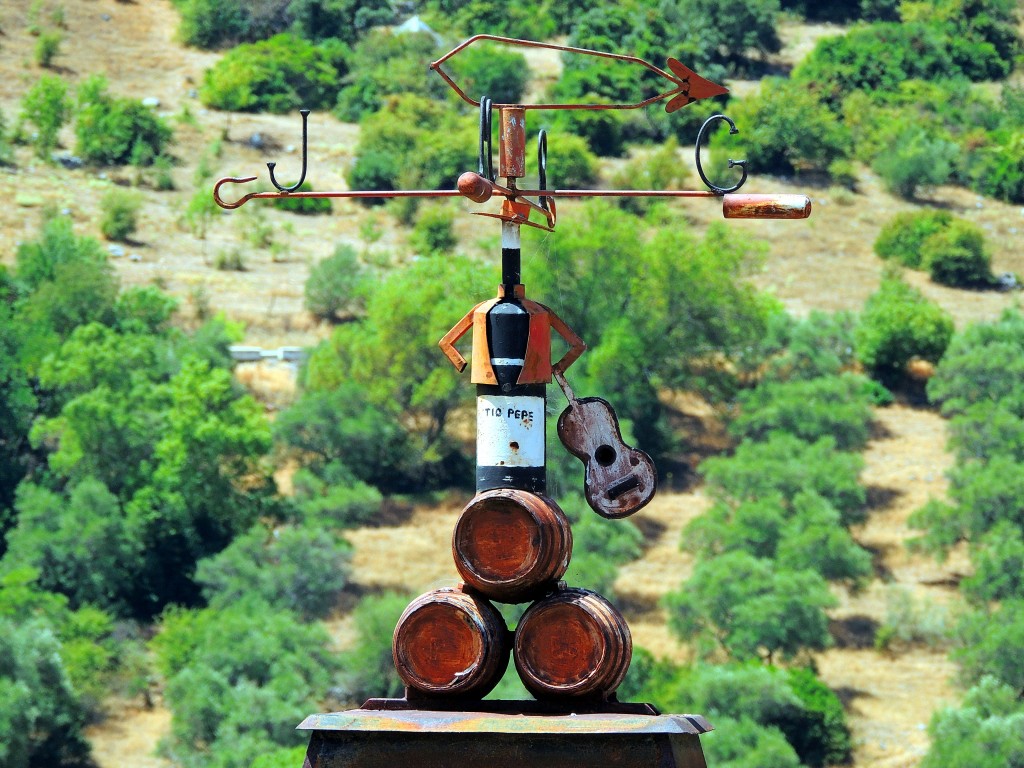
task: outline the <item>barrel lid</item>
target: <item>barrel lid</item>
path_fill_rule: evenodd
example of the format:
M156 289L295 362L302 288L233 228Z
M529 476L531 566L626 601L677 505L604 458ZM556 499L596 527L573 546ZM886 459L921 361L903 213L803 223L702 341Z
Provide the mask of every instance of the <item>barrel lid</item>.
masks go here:
M562 715L499 714L487 712L463 712L420 710L385 711L357 709L341 712L310 715L298 726L298 730L330 731L377 731L419 733L497 733L584 735L617 734L684 734L699 735L714 729L704 717L699 715L572 714Z

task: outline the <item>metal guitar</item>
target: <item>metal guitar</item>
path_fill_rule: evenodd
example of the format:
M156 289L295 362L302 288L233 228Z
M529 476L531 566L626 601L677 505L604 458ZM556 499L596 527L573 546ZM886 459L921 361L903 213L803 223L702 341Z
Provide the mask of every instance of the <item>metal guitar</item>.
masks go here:
M657 486L657 475L653 461L645 452L629 446L623 441L617 417L609 402L597 397L577 398L560 371L554 371L554 376L570 403L557 421L557 431L561 441L569 451L585 464L584 494L589 504L602 517L613 519L627 517L645 506L654 496Z

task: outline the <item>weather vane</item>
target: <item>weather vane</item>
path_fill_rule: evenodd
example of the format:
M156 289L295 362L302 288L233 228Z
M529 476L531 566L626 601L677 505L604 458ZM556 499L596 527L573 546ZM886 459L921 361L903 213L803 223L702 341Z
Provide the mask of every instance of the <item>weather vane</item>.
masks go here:
M547 134L541 130L538 139L538 189L517 189L515 180L525 176L525 113L530 110L634 110L668 99L665 109L670 114L695 101L726 94L727 89L700 76L672 57L667 60L668 72L638 57L490 35L475 35L430 64L430 69L442 77L462 100L481 109L478 171L462 173L455 190L380 190L298 191L307 174L308 110L302 110L302 147L300 180L286 187L275 178L276 163L267 162L270 180L276 191L252 191L233 201L226 201L220 194L225 184L246 184L257 180L257 176L221 178L214 186L214 199L224 209L235 209L253 199L290 197L301 198L427 198L462 197L481 204L497 195L504 198L501 214L483 214L549 230L554 228L556 219L555 198L634 197L723 198L723 213L726 218L808 218L811 210L810 200L804 195L735 195L747 180L746 160L728 160L728 166L741 168L742 178L732 187L717 186L707 179L701 160L701 146L711 127L721 121L729 123L731 135L739 132L733 120L723 115L714 115L701 126L696 142L695 163L706 190L547 189ZM479 41L490 41L513 47L540 48L638 65L672 83L670 89L633 104L599 103L494 104L486 95L477 101L470 98L441 66ZM506 178L506 185L497 185L492 160L492 111L498 109L500 116L499 176ZM543 225L530 221L531 212L543 216Z
M695 163L706 190L549 189L546 132L537 138L537 188L521 189L518 184L526 175L526 114L532 110L635 110L663 100L669 114L695 101L725 94L727 89L698 75L674 58L667 60L667 71L637 57L479 34L429 65L466 102L479 108L478 168L463 172L453 190L400 190L298 191L307 174L307 110L302 111L302 169L298 183L283 187L268 162L272 191L252 191L229 203L220 196L225 184L249 184L257 177L219 179L214 188L215 201L228 210L264 198L416 198L461 197L478 204L501 198L500 210L474 212L502 220L501 282L496 295L473 306L438 343L459 373L468 367L477 395L476 496L464 507L453 533L452 554L462 582L455 588L433 590L413 600L399 619L393 638L393 659L407 690L402 699L371 699L356 711L310 716L299 728L313 731L306 765L322 767L417 765L521 767L524 761L537 766L668 766L706 768L698 736L712 728L700 715L660 715L652 705L619 702L615 694L631 662L632 642L627 622L609 601L594 591L570 587L562 580L572 556L572 530L567 516L546 493L546 388L554 378L569 402L556 423L563 446L584 464L583 494L597 515L613 520L631 516L652 500L657 488L657 473L651 457L623 441L614 409L600 397L576 397L564 373L586 351L586 343L549 307L527 298L521 278L521 225L554 231L557 221L556 199L602 197L722 198L725 218L807 218L811 202L803 195L736 195L747 179L746 161L728 160L742 175L731 188L709 182L701 162L701 146L710 128L723 120L737 134L735 122L722 114L709 117L697 134ZM442 66L478 41L551 50L638 65L666 80L666 91L631 104L495 104L486 95L474 102ZM537 701L483 701L505 673L511 656L523 684ZM494 603L532 603L512 631ZM498 171L494 171L491 116L499 114ZM568 350L553 362L551 333L563 338ZM471 333L470 361L455 345Z

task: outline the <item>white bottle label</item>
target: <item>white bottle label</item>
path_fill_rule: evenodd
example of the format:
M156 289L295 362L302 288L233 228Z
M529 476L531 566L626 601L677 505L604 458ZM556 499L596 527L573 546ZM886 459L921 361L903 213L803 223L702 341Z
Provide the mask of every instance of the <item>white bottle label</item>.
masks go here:
M545 462L545 428L544 397L524 397L488 396L477 397L477 466L542 467Z

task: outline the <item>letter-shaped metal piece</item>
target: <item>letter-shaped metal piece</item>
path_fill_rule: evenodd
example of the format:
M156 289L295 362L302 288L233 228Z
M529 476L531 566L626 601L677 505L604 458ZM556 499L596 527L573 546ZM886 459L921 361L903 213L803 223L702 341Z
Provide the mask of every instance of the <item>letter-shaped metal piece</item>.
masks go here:
M298 182L291 186L287 187L283 186L276 180L275 173L276 162L267 162L271 182L276 189L283 192L293 192L297 191L305 180L307 169L307 143L308 133L307 128L308 116L311 110L303 109L300 113L302 117L302 161L301 174Z
M713 124L719 121L726 121L730 127L730 135L734 135L739 132L733 120L723 114L716 114L707 119L699 130L696 142L695 153L696 168L701 179L710 190L719 196L735 192L743 186L747 179L747 160L738 160L728 159L728 168L741 167L742 175L740 180L736 185L727 188L718 186L710 182L704 172L701 161L701 146L706 135Z

